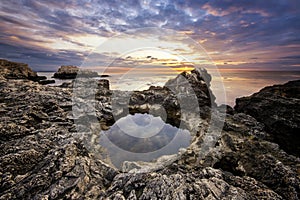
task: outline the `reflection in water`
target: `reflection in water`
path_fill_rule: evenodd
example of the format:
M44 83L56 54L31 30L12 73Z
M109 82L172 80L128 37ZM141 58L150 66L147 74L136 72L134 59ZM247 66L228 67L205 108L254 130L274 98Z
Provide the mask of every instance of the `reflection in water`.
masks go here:
M100 141L100 145L106 149L102 156L109 158L113 165L120 169L124 161L144 161L148 162L158 158L164 155L168 155L177 154L180 148L187 148L190 144L191 137L188 130L182 130L165 123L160 117L155 117L148 114L137 114L133 115L128 115L118 120L109 130L101 132Z

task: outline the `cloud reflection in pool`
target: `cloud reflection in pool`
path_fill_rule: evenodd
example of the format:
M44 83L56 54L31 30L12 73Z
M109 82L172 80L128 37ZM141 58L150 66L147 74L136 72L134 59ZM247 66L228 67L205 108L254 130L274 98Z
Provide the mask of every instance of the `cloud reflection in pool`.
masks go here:
M103 153L102 157L108 157L113 165L119 169L124 161L144 161L148 162L156 159L164 155L168 155L177 154L180 148L187 148L190 144L191 136L189 130L182 130L165 123L160 117L155 117L149 114L137 114L133 115L128 115L120 119L106 131L101 131L100 144L105 150L105 156Z

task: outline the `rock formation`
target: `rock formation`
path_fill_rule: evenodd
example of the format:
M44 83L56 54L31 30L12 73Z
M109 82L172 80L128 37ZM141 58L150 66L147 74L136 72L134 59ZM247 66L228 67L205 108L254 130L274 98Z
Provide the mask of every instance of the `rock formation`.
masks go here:
M252 116L262 123L266 126L266 130L270 133L272 141L273 141L279 144L281 148L285 150L289 153L295 155L299 157L300 155L300 80L296 81L291 81L285 84L281 85L277 85L266 87L254 94L248 97L239 98L236 100L236 104L235 109L239 112L243 112Z
M81 138L77 136L79 127L83 129L84 123L75 125L76 120L83 121L87 115L72 115L72 109L77 102L72 101L73 86L80 83L74 82L60 87L46 86L27 80L19 81L6 78L0 74L0 199L300 199L300 162L299 158L288 154L278 145L268 140L272 135L269 129L265 129L265 125L247 114L230 112L226 114L218 112L218 108L213 108L212 115L226 116L222 133L214 147L208 150L207 156L199 160L195 150L201 146L202 133L209 124L209 118L203 117L198 119L199 133L195 135L195 140L187 150L182 152L182 156L173 160L166 166L160 166L139 171L120 172L97 158L97 151L92 151ZM93 103L95 112L89 107L77 107L89 113L95 113L96 119L102 123L112 118L112 95L116 92L109 90L108 81L95 82L96 87L95 96ZM168 97L167 90L153 87L146 91L134 93L130 105L144 105L145 99L149 104L155 101L150 98L163 98ZM195 80L194 85L205 84L200 76ZM128 96L126 92L117 91L118 96ZM285 92L289 86L294 87L294 84L285 84ZM208 94L208 90L204 89L199 95ZM194 76L199 72L192 72L189 76ZM84 93L77 96L88 94Z
M83 70L79 68L76 66L61 66L55 74L54 72L53 78L66 79L75 79L79 73L80 76L94 77L98 77L99 76L97 72L95 72L87 70Z
M30 68L29 68L28 64L14 62L2 59L0 59L0 75L7 79L24 79L31 80L37 82L39 82L44 85L47 84L55 82L54 80L45 80L48 79L44 76L38 76L36 72L35 72Z
M182 121L181 119L185 117L184 115L188 113L194 113L199 115L203 118L208 118L210 114L209 108L215 105L215 97L210 90L208 86L210 84L211 78L203 68L198 70L193 70L189 73L183 72L173 79L170 79L163 87L155 86L150 86L149 89L143 91L125 92L118 91L113 93L113 107L115 115L117 119L126 115L129 113L133 114L136 113L150 113L156 116L160 116L164 113L166 116L166 122L176 126L179 126ZM208 77L205 81L203 77Z
M1 58L0 63L1 74L4 78L11 79L30 79L28 80L36 79L37 77L37 73L33 71L32 70L32 69L28 67L28 64L13 62L2 59Z

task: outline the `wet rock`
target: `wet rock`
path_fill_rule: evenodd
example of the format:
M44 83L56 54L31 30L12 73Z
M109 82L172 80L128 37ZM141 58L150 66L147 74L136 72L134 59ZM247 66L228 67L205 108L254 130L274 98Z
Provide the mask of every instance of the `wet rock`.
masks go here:
M239 112L243 112L252 116L262 123L266 125L266 129L271 135L273 141L279 144L281 148L285 150L289 153L300 157L300 87L300 80L296 81L291 81L285 84L281 85L276 85L267 87L252 95L248 97L238 98L236 102L235 110Z
M45 76L33 76L35 77L30 77L29 79L36 82L40 82L38 83L47 81L49 80L45 80L48 78Z
M98 80L98 87L107 89L108 91L110 89L109 82L107 79L100 79L102 80Z
M66 88L73 88L73 86L74 82L66 82L62 83L59 87Z
M166 122L178 127L181 123L183 119L188 117L191 113L206 119L210 117L210 107L215 107L215 98L209 87L211 79L210 75L203 69L196 70L196 69L189 73L183 72L173 79L167 81L164 87L156 87L152 86L148 89L143 91L135 91L130 93L122 92L118 93L113 96L115 103L113 103L117 119L123 117L127 114L142 113L150 113L156 116L160 116L167 121Z

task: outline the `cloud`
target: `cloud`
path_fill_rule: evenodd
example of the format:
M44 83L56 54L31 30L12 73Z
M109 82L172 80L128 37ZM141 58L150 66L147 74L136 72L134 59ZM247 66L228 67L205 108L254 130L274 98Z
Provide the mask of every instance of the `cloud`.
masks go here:
M15 46L7 44L1 44L1 48L6 50L1 50L0 54L0 58L8 58L15 61L28 63L34 70L38 71L40 70L45 71L49 71L56 70L59 66L64 65L75 65L80 66L83 59L87 54L82 55L75 51L62 51L54 52L47 49L41 48L30 48L22 46Z
M229 60L238 63L246 63L258 66L251 58L256 57L257 62L274 63L268 67L275 68L280 68L279 59L283 57L294 56L295 50L299 52L300 36L300 28L298 24L300 20L300 1L286 0L274 0L264 1L258 0L248 1L218 0L214 1L200 0L177 0L173 1L165 0L154 1L150 0L131 0L121 1L113 0L109 1L99 0L70 0L62 1L58 0L46 1L24 0L3 0L0 6L0 19L1 57L34 64L34 68L55 68L59 62L79 63L87 53L94 48L100 40L90 39L96 37L107 38L131 29L149 27L157 27L173 29L185 34L201 44L215 61L225 62ZM299 58L294 58L290 65L298 62ZM87 38L87 40L80 40L75 38ZM198 49L194 49L192 53L196 54ZM286 67L290 63L284 63ZM176 42L176 38L171 38ZM102 59L106 59L105 54ZM272 57L276 55L276 60ZM245 67L243 64L238 66Z

